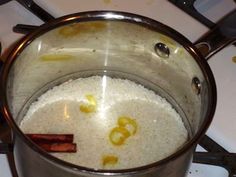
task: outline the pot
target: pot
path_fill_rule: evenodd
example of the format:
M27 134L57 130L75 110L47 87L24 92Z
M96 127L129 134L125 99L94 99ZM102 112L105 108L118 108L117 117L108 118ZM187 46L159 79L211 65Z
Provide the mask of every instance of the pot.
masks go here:
M10 151L14 154L16 167L19 177L88 177L108 176L125 177L131 176L140 177L176 177L185 176L192 158L193 153L197 144L208 128L212 120L216 105L216 86L212 72L206 60L221 48L233 42L236 36L234 20L236 12L232 13L208 34L199 40L196 46L189 41L182 35L170 27L148 18L130 13L106 11L95 11L74 14L55 19L41 26L18 42L5 60L1 76L1 89L2 113L12 130L13 138L12 145L0 144L2 154ZM132 80L154 90L167 99L182 117L189 133L189 140L173 154L157 162L129 169L115 170L94 169L75 165L58 159L42 150L23 134L19 126L29 102L31 103L35 100L35 96L43 93L54 86L73 78L93 76L94 75L117 77ZM75 60L67 58L72 56L76 56ZM217 33L220 37L216 38Z

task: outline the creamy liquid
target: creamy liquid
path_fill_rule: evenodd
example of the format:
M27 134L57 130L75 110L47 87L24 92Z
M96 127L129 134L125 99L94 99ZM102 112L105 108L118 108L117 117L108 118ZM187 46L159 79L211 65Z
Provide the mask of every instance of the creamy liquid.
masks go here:
M22 121L20 127L26 133L71 133L75 136L74 141L77 145L78 149L76 153L53 153L51 154L63 160L79 165L97 169L120 169L136 167L149 164L160 160L172 154L186 142L188 137L188 133L184 125L180 116L165 99L140 85L128 80L111 78L106 76L92 76L94 77L82 78L66 82L49 90L38 98L38 100L32 104ZM119 127L117 121L121 116L131 118L136 124L136 132L132 134L134 127L131 123L125 127L131 134L121 145L114 145L109 136L114 127ZM95 109L87 112L80 109L83 106L89 106L93 105ZM117 158L115 161L108 157L108 163L104 165L104 158L108 156ZM93 96L94 102L88 101L87 95Z

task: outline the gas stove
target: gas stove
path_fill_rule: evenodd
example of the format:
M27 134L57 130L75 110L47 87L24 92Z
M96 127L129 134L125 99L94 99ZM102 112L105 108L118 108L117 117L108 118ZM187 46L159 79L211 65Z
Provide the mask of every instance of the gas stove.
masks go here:
M130 12L146 16L161 22L177 30L193 42L209 30L219 19L230 11L236 8L236 3L232 0L213 0L201 1L191 0L187 1L183 0L127 0L88 0L84 1L80 0L72 0L68 1L62 0L35 0L35 2L47 12L53 17L57 17L68 14L77 12L95 10L114 10ZM224 156L226 152L236 153L236 113L235 109L236 93L236 63L232 60L236 53L235 46L231 45L221 51L212 57L209 61L210 66L215 76L218 92L218 98L217 107L214 119L207 133L197 148L197 153L195 153L194 158L188 173L188 177L228 177L233 170L236 174L236 156L232 154L228 154L226 159L222 159L222 153ZM3 52L13 43L23 35L12 31L13 27L18 24L39 25L43 23L48 18L39 18L29 11L25 9L22 5L26 5L25 2L33 2L28 0L18 0L18 2L14 1L9 2L0 6L0 41L2 45ZM0 177L15 177L12 161L4 155L0 155ZM210 162L208 156L214 157L218 159L214 165ZM42 14L39 8L34 6L34 13ZM235 169L230 169L233 165ZM20 30L17 27L15 31ZM203 163L195 163L197 162L205 162ZM2 2L7 0L0 0ZM206 151L210 152L205 154ZM229 164L232 166L227 166Z

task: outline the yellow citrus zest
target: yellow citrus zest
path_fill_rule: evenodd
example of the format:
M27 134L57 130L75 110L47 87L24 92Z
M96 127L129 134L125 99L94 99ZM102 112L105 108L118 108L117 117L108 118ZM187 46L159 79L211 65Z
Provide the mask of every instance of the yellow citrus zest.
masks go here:
M118 118L118 123L119 127L123 127L125 128L133 135L136 133L137 129L137 124L135 120L136 119L129 118L131 117L122 116Z
M86 95L86 97L90 105L94 106L98 105L97 104L96 100L93 95Z
M89 103L80 105L80 111L85 113L89 113L96 112L97 104L97 102L93 95L86 95L86 98L88 102Z
M103 166L112 165L113 165L117 164L118 160L118 157L113 155L108 155L104 156L102 160Z
M126 128L122 127L116 127L112 129L109 135L109 138L112 144L115 145L119 146L123 144L124 144L125 140L130 136L130 133Z

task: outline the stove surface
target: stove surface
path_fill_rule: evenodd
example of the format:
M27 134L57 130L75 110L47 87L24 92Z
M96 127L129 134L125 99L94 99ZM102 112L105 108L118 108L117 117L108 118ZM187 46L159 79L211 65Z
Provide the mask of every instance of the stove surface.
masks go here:
M114 10L125 11L140 14L152 18L168 25L185 35L190 41L194 42L209 29L200 23L174 6L174 5L165 0L130 0L129 2L125 0L109 0L111 1L99 0L95 1L91 0L84 1L80 0L70 0L70 3L63 0L35 0L40 6L56 17L71 13L92 10ZM236 54L235 46L229 46L218 53L209 60L210 66L215 76L218 92L218 103L214 119L207 133L212 138L230 152L236 152L236 135L235 131L236 127L236 112L235 108L236 94L236 64L232 59ZM9 45L22 36L12 32L12 27L19 23L34 25L41 25L43 22L26 10L16 2L13 1L0 6L0 24L2 24L0 28L0 40L4 49L6 49ZM187 177L207 177L211 176L218 177L224 177L228 176L228 172L222 168L209 165L197 164L192 163ZM0 155L0 177L12 177L10 172L8 163L5 155ZM198 148L199 151L204 150L199 147Z

